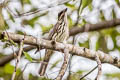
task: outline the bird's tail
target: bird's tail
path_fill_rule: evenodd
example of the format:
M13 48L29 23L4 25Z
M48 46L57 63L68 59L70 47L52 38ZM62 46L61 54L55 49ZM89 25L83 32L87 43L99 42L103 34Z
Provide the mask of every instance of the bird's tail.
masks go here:
M39 75L42 76L44 75L49 61L51 56L53 52L53 50L46 50L45 55L43 62L42 64L41 62L41 66L39 71Z

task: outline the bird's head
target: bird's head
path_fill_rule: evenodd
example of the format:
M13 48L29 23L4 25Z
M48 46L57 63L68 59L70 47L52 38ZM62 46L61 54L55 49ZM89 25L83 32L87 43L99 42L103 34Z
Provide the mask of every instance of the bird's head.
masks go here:
M58 20L61 21L61 20L64 21L67 17L67 8L58 13Z

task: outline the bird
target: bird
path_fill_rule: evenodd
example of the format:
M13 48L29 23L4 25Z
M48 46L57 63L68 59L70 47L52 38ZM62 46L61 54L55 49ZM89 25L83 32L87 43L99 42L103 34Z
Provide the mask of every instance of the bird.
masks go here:
M67 8L64 9L58 13L58 21L57 22L54 26L50 31L48 36L48 40L52 40L56 42L65 43L67 43L67 40L69 36L69 28L67 18ZM46 71L47 66L51 56L54 52L53 50L47 49L45 51L45 56L43 62L42 64L41 62L41 66L39 70L39 74L40 76L44 76L44 75Z

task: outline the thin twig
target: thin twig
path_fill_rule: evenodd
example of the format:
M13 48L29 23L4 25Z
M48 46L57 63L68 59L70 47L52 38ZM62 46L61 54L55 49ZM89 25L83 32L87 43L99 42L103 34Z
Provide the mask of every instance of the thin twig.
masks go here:
M69 64L68 62L69 68L68 66L69 70L69 74L67 80L70 80L71 70L71 63L73 55L71 54L70 53Z
M47 10L53 7L62 5L68 2L70 2L70 0L59 1L59 2L49 4L47 7L39 8L38 9L34 11L30 11L22 13L16 14L7 6L7 3L10 1L7 0L7 2L5 1L2 3L0 4L9 11L14 18L19 18L20 17L27 16L37 13L41 11L45 11L43 10L49 11Z
M17 58L17 55L14 49L14 46L12 44L12 50L15 58L16 56ZM11 40L6 29L5 30L6 34L7 33L8 40L11 44L10 40L11 42Z
M92 72L98 67L98 65L95 67L90 71L86 74L79 79L81 80L91 73Z
M67 69L69 60L69 51L66 47L64 50L64 61L61 68L59 73L56 79L57 80L62 80L63 77Z
M4 0L3 3L1 3L2 6L8 10L8 12L12 13L13 16L18 16L14 13L13 12L8 6L8 3L11 1L7 0Z
M99 80L102 72L102 67L101 62L97 53L96 54L96 59L98 66L98 73L95 79L95 80Z
M41 46L39 45L37 45L37 49L35 53L35 54L39 51L40 56L40 60L42 60L41 53L40 49L41 51ZM38 44L38 41L37 42Z
M25 70L28 64L32 63L30 62L26 63L26 64L24 68L19 75L18 74L17 80L19 80L19 79L21 75Z
M17 80L19 80L19 79L21 75L22 73L23 75L23 73L27 67L29 65L27 64L36 63L40 63L38 62L34 61L36 62L30 62L26 63L25 67L24 68L19 75L18 74Z
M12 44L12 49L15 59L17 55L14 49L14 46Z
M23 46L23 38L20 43L20 46L17 58L15 67L14 71L12 75L12 79L10 80L15 80L16 73L18 66L19 61L20 63L21 54L22 56Z
M5 7L9 13L12 13L10 14L14 17L17 17L17 13L16 15L8 6Z
M11 1L7 0L4 0L1 4L0 2L0 6L4 7L8 6L6 5Z
M81 12L80 12L82 1L83 0L81 0L79 4L79 6L77 12L77 20L75 24L73 25L76 26L77 26L78 23L80 18Z
M65 1L61 1L57 3L56 1L56 3L52 3L47 6L48 7L40 8L34 11L30 11L23 13L22 12L19 16L18 14L18 17L22 16L26 16L31 15L37 13L41 11L47 10L53 7L57 6L62 5L70 1L71 0L63 0Z
M73 55L71 54L70 53L69 64L68 62L69 68L68 66L69 70L69 74L67 80L70 80L71 70L71 63ZM72 44L75 45L76 40L74 39L76 39L76 35L74 35L73 38Z

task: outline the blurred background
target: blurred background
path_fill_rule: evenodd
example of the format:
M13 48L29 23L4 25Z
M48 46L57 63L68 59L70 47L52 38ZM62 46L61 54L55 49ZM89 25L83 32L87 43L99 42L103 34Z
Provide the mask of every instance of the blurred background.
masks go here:
M68 16L69 28L80 27L86 24L95 24L106 21L107 20L119 19L120 17L120 1L118 0L82 0L82 4L80 0L9 0L9 3L6 3L6 7L5 8L1 8L0 15L3 16L3 20L2 18L0 19L5 21L5 29L9 32L21 34L31 35L37 38L42 38L47 37L49 30L54 26L58 19L58 13L62 10L66 8L68 8ZM118 25L111 28L93 31L84 31L81 33L76 34L69 37L68 42L70 44L87 48L95 51L100 50L115 57L120 58L120 29L119 25ZM63 62L64 57L61 53L56 51L54 55L52 55L52 56L49 63L45 77L45 78L39 76L38 72L40 65L39 61L40 61L44 58L44 54L45 50L42 50L38 51L35 55L36 49L33 49L25 52L27 55L24 54L21 59L19 64L19 68L17 71L17 76L16 80L46 80L55 79L57 76L59 72L61 66ZM87 73L97 65L96 61L91 60L83 57L73 55L70 60L70 62L67 70L64 76L63 80L79 80L80 76L81 76ZM99 80L120 80L120 69L114 66L109 64L103 63L102 66L102 75ZM8 62L1 65L0 66L0 80L10 80L11 77L14 70L15 63L15 59L11 58ZM14 51L18 50L18 46L12 46L6 42L4 42L0 41L0 61L2 61L6 56L10 56L13 55L13 49ZM85 77L85 80L94 80L97 74L98 70L96 68L96 70L92 72L92 73ZM0 0L0 4L4 2L4 0ZM25 47L29 45L24 45Z

